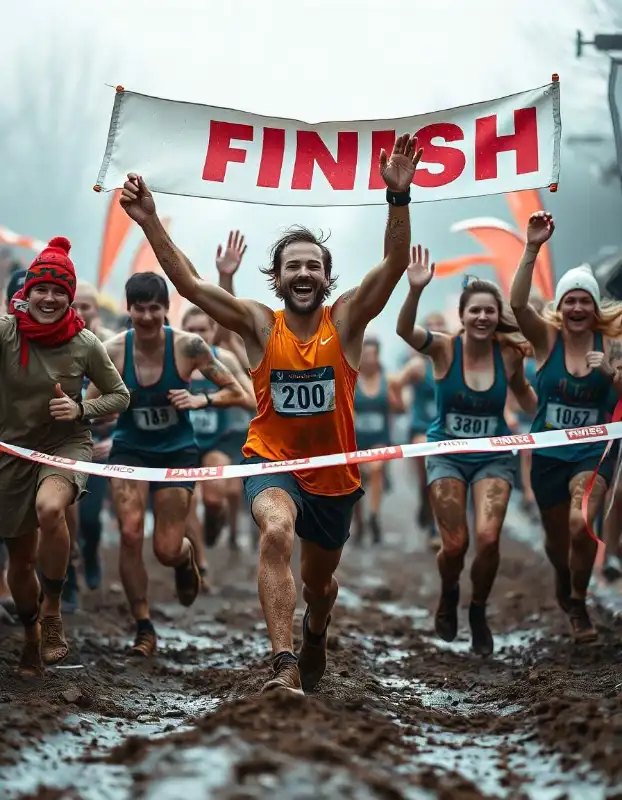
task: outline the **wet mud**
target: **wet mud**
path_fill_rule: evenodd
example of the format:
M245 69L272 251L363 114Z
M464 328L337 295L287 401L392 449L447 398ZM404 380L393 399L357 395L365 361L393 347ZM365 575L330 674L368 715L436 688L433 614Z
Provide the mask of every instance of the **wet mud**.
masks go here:
M495 655L485 660L471 654L467 615L470 592L467 567L463 576L460 633L453 644L438 641L432 627L438 588L435 559L414 523L414 501L400 485L386 503L384 545L348 543L339 573L341 591L330 632L328 672L313 696L257 695L269 669L268 641L256 594L256 556L245 535L240 553L230 553L224 541L210 554L214 589L188 610L175 603L172 575L154 562L148 541L144 549L150 567L153 620L161 641L158 656L149 662L130 659L126 649L133 633L117 575L115 542L107 544L104 589L91 593L81 590L81 610L66 620L72 650L68 660L36 681L16 677L19 629L0 624L0 797L57 800L164 800L204 798L439 798L446 800L493 798L593 800L622 798L622 624L619 595L596 585L591 604L601 637L598 643L578 649L572 642L565 617L554 604L552 574L542 555L537 527L512 510L504 535L500 572L488 613L495 637ZM299 635L303 608L300 602L296 624Z

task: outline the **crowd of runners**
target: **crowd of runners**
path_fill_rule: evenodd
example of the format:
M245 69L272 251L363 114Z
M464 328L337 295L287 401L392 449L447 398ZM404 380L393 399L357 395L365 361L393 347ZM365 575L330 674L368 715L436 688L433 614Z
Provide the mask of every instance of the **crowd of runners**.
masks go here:
M460 329L450 330L442 314L431 314L419 325L418 304L435 271L427 249L411 245L409 190L421 153L414 136L398 136L392 153L380 155L388 208L383 257L360 284L327 303L336 286L331 253L324 240L302 227L291 228L272 248L270 266L263 270L283 311L237 296L233 284L246 249L243 235L234 233L215 256L220 285L203 280L187 256L173 242L158 217L153 196L140 176L129 174L119 202L142 229L165 275L189 304L179 330L168 325L169 297L166 280L154 272L134 274L125 285L127 317L116 332L103 327L96 288L77 279L67 239L55 237L27 270L14 272L6 292L8 313L0 317L0 440L61 458L109 464L109 480L0 453L0 504L4 516L0 568L0 597L4 613L21 621L25 634L19 671L33 676L68 656L63 614L77 607L77 564L90 591L102 584L100 546L104 514L115 513L119 532L119 573L135 629L131 654L146 659L156 654L158 641L149 606L149 578L142 554L147 519L157 560L171 569L171 589L185 607L210 588L209 553L228 529L228 545L235 550L243 493L256 530L259 596L273 652L272 673L263 690L313 691L326 669L327 636L339 587L335 574L352 527L355 544L383 543L382 502L392 483L387 461L275 473L259 471L244 479L150 483L129 478L124 468L187 468L266 463L384 447L393 443L395 418L407 413L411 442L432 442L594 426L610 420L622 391L622 306L605 300L588 266L568 270L559 280L553 301L547 304L532 293L532 276L539 250L554 233L554 221L546 211L532 215L525 233L526 246L507 301L493 282L465 277L459 302ZM471 535L473 540L469 618L474 653L489 656L495 647L485 611L498 569L500 537L512 489L520 486L525 511L541 519L547 556L552 564L557 602L566 614L577 644L597 638L585 602L598 548L588 529L599 525L608 546L603 572L611 581L622 577L619 547L622 495L616 476L617 447L605 455L605 442L581 443L532 451L433 455L412 460L413 525L428 530L430 547L437 549L440 581L435 627L438 637L451 642L457 635L461 575ZM408 286L395 329L413 354L398 374L384 368L382 342L366 332L406 274ZM304 612L301 649L294 650L295 583L291 563L295 535L300 541ZM587 514L581 510L589 485Z

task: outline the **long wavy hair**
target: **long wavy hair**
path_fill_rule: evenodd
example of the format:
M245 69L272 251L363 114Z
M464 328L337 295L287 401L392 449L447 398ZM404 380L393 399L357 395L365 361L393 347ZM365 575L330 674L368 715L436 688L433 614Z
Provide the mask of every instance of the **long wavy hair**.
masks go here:
M491 281L471 277L467 275L464 280L458 308L460 317L462 317L468 301L475 294L483 293L491 295L494 299L498 309L499 319L493 338L501 344L506 344L517 350L524 356L530 355L530 348L529 344L523 335L510 308L505 304L499 287ZM462 327L460 333L464 331Z

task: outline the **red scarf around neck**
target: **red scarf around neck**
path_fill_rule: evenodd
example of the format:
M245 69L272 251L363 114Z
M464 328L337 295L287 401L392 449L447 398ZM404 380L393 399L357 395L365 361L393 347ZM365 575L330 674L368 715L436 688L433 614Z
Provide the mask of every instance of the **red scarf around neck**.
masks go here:
M56 322L48 324L38 322L30 315L23 288L13 296L8 312L16 317L17 329L21 337L20 348L20 362L22 366L26 367L28 363L29 351L29 342L33 342L42 347L56 347L68 342L85 327L84 321L78 316L73 307L69 307L64 316Z

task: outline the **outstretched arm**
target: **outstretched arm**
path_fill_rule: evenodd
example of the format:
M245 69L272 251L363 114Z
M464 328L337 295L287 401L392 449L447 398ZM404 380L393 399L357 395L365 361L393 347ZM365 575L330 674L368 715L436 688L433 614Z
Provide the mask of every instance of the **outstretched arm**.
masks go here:
M554 331L553 327L543 319L533 306L529 305L529 297L531 292L534 267L541 247L551 236L554 230L554 222L552 216L546 212L538 212L530 217L527 229L526 246L512 283L510 295L510 303L518 324L523 334L533 346L537 358L542 359L547 357L550 347L550 339Z
M351 341L360 339L370 321L381 313L408 265L410 246L410 215L408 206L410 187L417 166L423 154L422 150L417 148L417 138L406 134L397 138L390 159L383 149L380 158L380 170L389 192L390 203L385 235L385 254L382 262L367 274L358 288L351 293L347 293L347 302L343 303L338 300L333 309L333 316L342 340Z
M247 247L244 236L238 231L230 231L226 247L218 246L215 261L216 267L219 277L219 286L231 295L235 297L233 278L240 266ZM219 324L213 341L226 347L233 352L245 369L250 369L247 354L242 340L239 335Z
M418 245L412 248L412 258L407 270L407 275L409 283L409 292L399 312L396 329L397 334L408 344L416 350L423 353L433 359L440 353L444 351L450 338L440 333L433 333L416 324L419 300L424 289L433 278L435 267L434 263L429 263L429 251Z
M257 312L265 308L256 302L236 298L219 287L202 280L191 262L173 242L158 218L153 197L142 178L134 174L129 174L121 195L120 202L127 214L141 226L160 265L179 293L203 310L221 325L237 332L245 338L252 337L256 329Z

